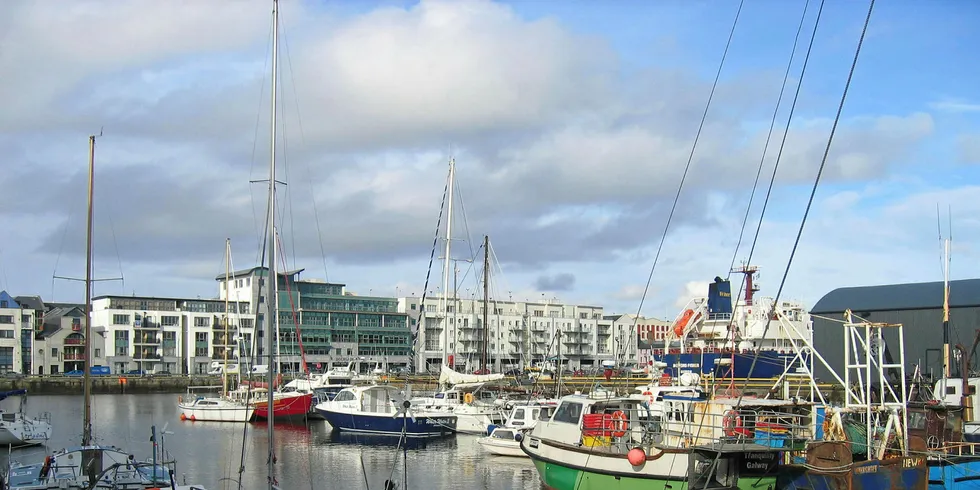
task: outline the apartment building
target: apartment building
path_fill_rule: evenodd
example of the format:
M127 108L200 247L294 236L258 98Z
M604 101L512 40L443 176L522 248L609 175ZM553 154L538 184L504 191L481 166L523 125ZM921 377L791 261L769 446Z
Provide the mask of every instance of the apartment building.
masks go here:
M346 285L314 279L299 279L303 269L279 273L278 287L278 335L274 343L280 365L284 371L299 372L304 355L309 370L323 371L335 365L346 365L353 360L356 369L367 371L379 365L391 367L406 366L411 362L411 320L409 315L399 311L398 302L395 298L360 296L347 290ZM216 277L219 284L219 296L250 301L257 316L259 350L265 351L264 321L268 313L267 268L257 267L232 273L227 280L223 274Z
M207 372L212 361L223 361L226 357L236 363L239 356L250 352L255 326L255 316L250 303L246 301L229 301L227 313L225 300L124 296L100 296L93 299L92 325L104 334L109 349L104 358L112 373L125 373L135 369L146 372L168 372L176 374L201 374Z
M565 304L556 299L543 299L539 301L509 301L489 300L486 310L486 329L484 322L484 303L482 299L472 299L435 296L426 298L423 312L420 298L412 297L398 298L399 309L407 313L417 322L415 348L417 370L439 371L444 359L455 369L469 373L479 369L487 336L489 340L490 369L498 372L506 368L555 361L560 357L564 366L571 369L590 368L613 356L613 321L604 319L602 307Z

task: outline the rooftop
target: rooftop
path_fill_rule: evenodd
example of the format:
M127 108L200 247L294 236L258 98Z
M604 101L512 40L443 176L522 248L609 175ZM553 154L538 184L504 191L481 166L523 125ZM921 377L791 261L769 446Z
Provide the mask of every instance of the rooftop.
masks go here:
M832 313L841 313L848 309L855 311L883 311L925 309L941 309L943 305L943 281L840 288L826 294L811 308L811 313L823 314ZM958 308L980 306L980 279L950 280L950 308Z
M252 267L252 268L235 271L230 273L227 277L235 278L253 275L254 272L259 271L268 271L268 267ZM281 271L277 273L281 276L291 276L298 275L306 269L304 268L288 271ZM222 281L226 279L226 274L222 273L215 276L215 281Z

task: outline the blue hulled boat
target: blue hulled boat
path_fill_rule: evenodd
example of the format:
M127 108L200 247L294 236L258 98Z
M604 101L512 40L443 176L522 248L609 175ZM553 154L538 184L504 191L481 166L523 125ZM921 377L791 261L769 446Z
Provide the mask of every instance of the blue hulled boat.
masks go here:
M347 432L399 436L403 434L410 438L430 438L446 436L454 433L456 429L456 416L451 413L438 413L428 412L421 414L412 413L410 406L410 396L391 385L372 385L374 386L352 387L342 389L333 400L320 403L315 408L336 431Z
M811 364L810 356L798 353L805 347L812 346L812 324L808 310L800 303L782 299L775 306L772 298L754 296L759 289L754 279L758 268L746 265L731 272L744 275L743 299L733 302L731 281L717 277L709 284L707 297L692 298L664 335L662 348L653 348L652 359L665 374L677 377L686 372L722 377L770 379Z

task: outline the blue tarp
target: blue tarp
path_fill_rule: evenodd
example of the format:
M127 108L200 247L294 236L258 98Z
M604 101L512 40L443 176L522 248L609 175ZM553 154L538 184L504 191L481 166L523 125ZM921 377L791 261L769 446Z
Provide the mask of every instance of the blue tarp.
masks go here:
M27 394L27 389L18 389L20 390L15 390L4 392L0 392L0 401L12 396L23 395Z

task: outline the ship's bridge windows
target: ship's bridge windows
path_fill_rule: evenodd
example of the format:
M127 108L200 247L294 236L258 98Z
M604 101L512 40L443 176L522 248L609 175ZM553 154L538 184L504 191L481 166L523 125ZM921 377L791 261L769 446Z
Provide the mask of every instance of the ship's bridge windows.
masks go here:
M582 411L582 404L580 403L564 401L557 409L552 419L552 422L558 422L574 424L578 424Z
M350 391L341 391L334 399L334 401L350 401L356 398L354 393Z

